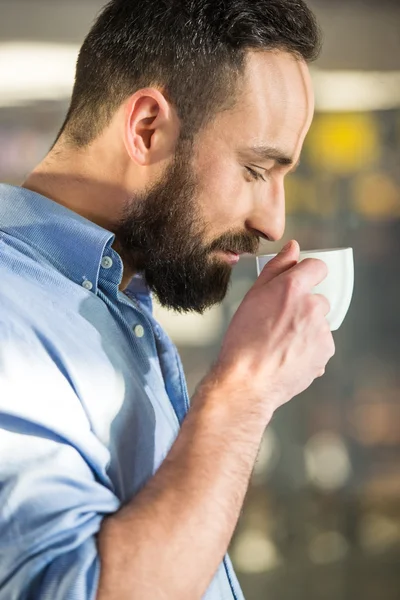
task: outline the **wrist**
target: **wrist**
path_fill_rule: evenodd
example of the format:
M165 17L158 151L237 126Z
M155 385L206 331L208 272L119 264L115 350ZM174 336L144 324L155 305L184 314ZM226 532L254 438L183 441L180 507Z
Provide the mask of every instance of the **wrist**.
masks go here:
M206 404L210 406L215 406L228 413L229 417L242 423L252 423L263 431L273 416L274 408L272 397L268 399L266 390L257 390L251 375L245 373L238 368L229 367L217 362L199 385L193 400L193 406Z

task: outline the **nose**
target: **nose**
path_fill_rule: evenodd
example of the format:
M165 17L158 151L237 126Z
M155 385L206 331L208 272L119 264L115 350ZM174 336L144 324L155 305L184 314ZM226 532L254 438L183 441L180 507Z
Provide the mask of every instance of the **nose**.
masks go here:
M271 241L277 241L282 238L285 230L285 194L283 178L270 183L267 193L261 198L255 199L252 213L247 220L247 227L257 232L258 236Z

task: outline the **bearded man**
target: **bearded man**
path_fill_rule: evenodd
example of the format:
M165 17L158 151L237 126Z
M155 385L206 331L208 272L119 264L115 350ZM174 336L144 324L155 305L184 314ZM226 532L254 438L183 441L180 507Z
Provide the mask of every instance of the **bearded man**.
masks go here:
M256 254L260 239L278 241L285 231L284 178L295 167L313 117L314 103L308 63L316 57L320 44L315 18L302 0L112 0L102 11L81 47L70 108L53 148L20 187L0 185L0 600L241 600L243 596L226 552L239 516L262 436L275 411L321 376L335 349L327 321L328 301L310 292L327 274L323 263L312 259L298 263L299 247L294 240L266 266L233 318L216 361L189 403L182 367L176 349L152 315L152 293L166 308L200 312L224 299L233 268L242 253Z

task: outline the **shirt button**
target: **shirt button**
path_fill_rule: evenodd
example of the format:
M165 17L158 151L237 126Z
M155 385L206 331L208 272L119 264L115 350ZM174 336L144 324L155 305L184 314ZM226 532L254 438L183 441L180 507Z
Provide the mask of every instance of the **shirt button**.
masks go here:
M85 280L84 282L83 280L82 286L86 289L90 291L91 289L92 291L93 285L91 281Z
M113 261L110 256L105 256L102 258L101 265L104 269L109 269L113 265Z
M144 328L140 325L136 325L134 329L134 332L137 338L141 338L143 337L145 333Z

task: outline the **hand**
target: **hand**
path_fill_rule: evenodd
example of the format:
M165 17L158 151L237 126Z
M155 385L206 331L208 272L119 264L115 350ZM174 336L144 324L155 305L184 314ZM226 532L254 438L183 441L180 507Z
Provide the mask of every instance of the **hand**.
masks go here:
M330 309L329 301L323 296L311 293L312 288L327 276L327 268L324 262L316 259L306 259L298 264L299 248L297 242L292 241L272 260L265 266L259 277L244 299L232 320L224 339L216 367L217 371L226 375L243 390L243 402L246 395L258 400L272 411L309 387L314 380L324 374L326 365L335 352L334 342L326 317Z

